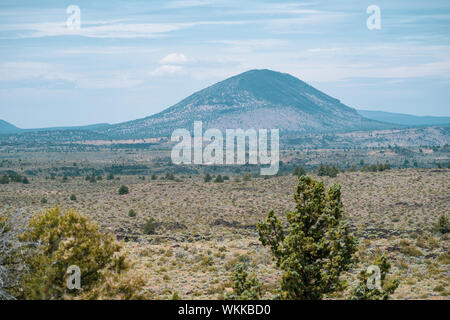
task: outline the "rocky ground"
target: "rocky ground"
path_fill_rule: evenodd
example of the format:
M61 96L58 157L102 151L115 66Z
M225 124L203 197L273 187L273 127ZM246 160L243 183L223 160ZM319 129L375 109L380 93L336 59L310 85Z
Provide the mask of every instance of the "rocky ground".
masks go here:
M149 175L143 179L138 176L116 176L114 180L103 179L94 183L86 181L84 177L68 178L65 183L60 176L53 179L37 176L30 179L30 184L14 183L0 186L0 209L6 213L19 212L25 218L56 205L66 208L75 208L97 221L104 231L114 233L125 245L135 259L136 272L143 272L148 280L146 288L154 298L170 298L175 291L181 298L218 299L230 288L230 273L237 262L245 260L264 285L267 299L272 296L280 275L273 262L269 251L259 243L255 225L264 218L269 209L274 209L280 216L294 207L293 194L296 184L296 177L289 175L266 179L253 177L247 182L243 175L232 175L224 183L204 182L201 175L176 175L175 180L164 180L160 174L154 181ZM393 265L393 272L402 282L394 297L400 299L448 299L450 270L449 238L431 232L439 216L450 212L450 169L397 169L375 173L348 172L339 174L336 178L321 177L327 186L335 182L341 185L346 216L360 240L360 266L347 275L351 284L360 268L366 267L378 251L387 252ZM151 218L155 220L156 233L148 236L143 233L144 223ZM118 190L121 185L129 186L130 194L119 195ZM135 218L128 215L131 208L136 212ZM69 200L72 194L76 196L76 200Z

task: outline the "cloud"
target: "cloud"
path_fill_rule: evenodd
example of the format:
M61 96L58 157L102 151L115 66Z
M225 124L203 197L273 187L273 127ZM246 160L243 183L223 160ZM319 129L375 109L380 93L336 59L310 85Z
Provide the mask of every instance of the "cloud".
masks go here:
M213 1L209 0L183 0L181 1L177 1L169 2L166 6L166 8L185 8L192 7L207 6L213 4Z
M71 75L62 72L61 68L50 64L37 62L5 62L0 64L0 88L37 88L60 89L72 89L76 87L76 84Z
M139 46L75 46L71 47L65 48L60 48L53 50L51 54L64 57L64 56L81 55L91 56L94 55L116 55L120 56L133 54L134 55L143 55L148 56L149 54L153 54L159 51L159 49L152 48Z
M150 72L150 75L157 76L164 76L169 75L180 74L184 72L184 68L180 66L172 65L163 65L153 70L155 71Z
M274 39L248 39L244 40L215 40L208 42L214 44L218 44L228 46L224 49L228 52L241 53L249 53L257 51L266 50L271 50L276 49L280 50L280 48L285 47L290 43L286 40Z
M68 90L73 89L77 86L75 82L63 79L48 79L37 77L31 78L21 80L7 81L0 81L0 88L3 89L29 88L44 88L54 90Z
M2 31L9 31L10 35L0 38L7 39L34 38L60 36L69 36L74 35L92 38L152 38L161 36L161 34L178 30L183 27L181 24L175 24L153 23L148 24L140 23L126 23L104 22L82 22L80 29L71 29L67 28L66 24L62 22L51 22L28 24L16 24L2 25Z
M157 38L162 37L167 33L198 26L213 25L238 25L248 23L248 21L207 21L185 22L163 23L124 23L116 20L112 21L87 21L81 20L81 29L69 29L64 22L49 22L22 24L0 24L1 30L4 35L0 35L0 39L19 39L64 36L80 36L90 38L116 38L121 39L144 38Z
M188 62L188 58L182 53L171 53L163 57L159 62L160 66L155 69L154 71L150 72L150 75L155 76L164 76L169 75L180 74L184 73L185 69L182 65Z
M169 54L160 60L159 63L165 65L174 65L186 63L188 60L186 56L184 54L180 53L172 53L170 54Z
M136 87L142 85L148 75L141 71L137 70L133 70L126 72L122 70L95 71L75 69L77 70L68 70L71 68L57 64L36 62L20 61L18 62L8 62L0 63L0 88L44 88L57 90L64 89L96 89L113 88L115 89Z

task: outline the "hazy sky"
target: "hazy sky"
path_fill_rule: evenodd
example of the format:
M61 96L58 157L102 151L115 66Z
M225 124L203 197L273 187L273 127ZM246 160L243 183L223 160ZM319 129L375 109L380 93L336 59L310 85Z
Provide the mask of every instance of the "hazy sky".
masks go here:
M403 0L399 1L357 0L310 1L190 0L182 1L142 0L72 1L0 0L0 118L23 128L85 124L103 122L113 123L144 117L163 110L192 93L216 82L249 69L264 68L290 73L350 106L356 108L425 115L450 115L450 0L429 1ZM381 10L381 30L369 30L366 25L368 5L378 5ZM68 29L66 22L70 15L65 11L69 5L77 5L81 10L81 29Z

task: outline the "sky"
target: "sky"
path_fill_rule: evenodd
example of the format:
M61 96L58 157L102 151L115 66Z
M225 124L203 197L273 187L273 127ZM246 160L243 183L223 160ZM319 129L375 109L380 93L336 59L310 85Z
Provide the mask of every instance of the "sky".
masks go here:
M191 94L226 78L251 69L269 69L292 74L353 108L423 115L450 116L450 0L419 1L415 0L380 1L348 0L319 1L193 0L82 0L59 1L38 0L0 0L0 118L22 128L79 125L98 123L115 123L145 117L163 110ZM380 29L369 29L366 22L374 13L366 11L371 4L380 8ZM80 9L79 29L73 11L66 11L72 4Z

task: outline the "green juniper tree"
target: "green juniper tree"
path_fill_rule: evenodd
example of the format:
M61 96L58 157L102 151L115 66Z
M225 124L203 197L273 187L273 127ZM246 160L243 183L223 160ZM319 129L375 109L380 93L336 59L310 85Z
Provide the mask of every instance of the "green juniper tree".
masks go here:
M306 175L306 171L303 167L299 167L298 165L294 168L293 173L294 176L299 176Z
M1 177L3 178L0 178L0 184L8 184L10 181L9 177L7 177L9 176L5 174Z
M207 173L204 178L204 182L210 182L212 179L211 175L208 173Z
M118 192L119 195L124 195L129 193L129 188L127 186L123 185L121 185Z
M442 234L446 234L450 232L450 223L446 215L444 214L442 214L438 219L438 220L434 228L436 232L438 232Z
M380 255L376 260L373 265L378 267L379 273L377 275L377 270L372 268L361 271L358 277L359 283L353 290L351 299L356 300L387 300L395 291L399 285L399 280L397 279L388 280L386 276L389 272L391 267L390 263L385 255Z
M318 169L318 176L325 176L327 174L326 169L326 167L322 164L321 163Z
M261 293L261 284L256 277L252 276L249 277L247 270L247 266L244 264L237 264L231 277L232 283L233 292L226 295L224 299L231 300L256 300L260 299Z
M325 192L324 183L307 176L300 176L294 198L297 205L295 212L286 212L287 228L283 227L281 222L272 209L268 214L266 221L258 224L260 240L264 246L270 246L272 252L277 265L283 272L281 280L280 299L293 299L320 300L325 295L342 290L343 284L340 278L341 274L349 269L356 261L354 254L357 250L356 240L350 232L347 223L342 220L343 216L340 187L335 184Z

